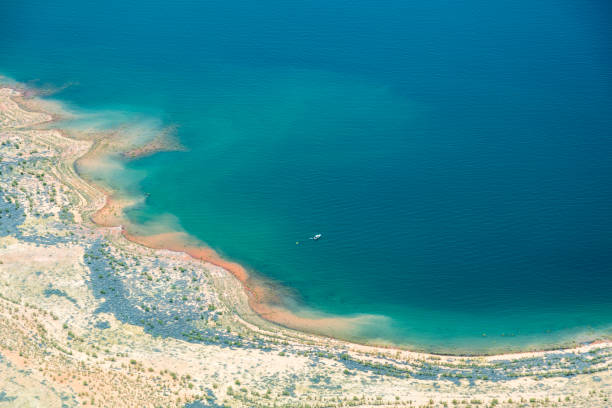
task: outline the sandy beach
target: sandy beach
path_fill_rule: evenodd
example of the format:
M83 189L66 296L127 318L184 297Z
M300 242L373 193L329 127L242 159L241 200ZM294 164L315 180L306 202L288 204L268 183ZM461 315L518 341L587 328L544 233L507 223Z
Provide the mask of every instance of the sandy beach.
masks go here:
M121 212L139 198L122 197L82 177L76 170L100 167L109 151L130 158L182 147L175 141L156 135L150 140L127 141L104 134L79 137L50 125L63 114L61 106L39 98L20 84L0 84L0 406L178 406L200 402L196 406L265 407L415 406L610 407L612 344L606 340L578 339L571 348L487 356L440 356L396 348L361 345L317 335L321 327L350 332L353 319L318 316L298 316L282 307L271 291L239 265L224 259L182 232L162 230L149 234L137 234L138 226L128 225ZM306 328L309 333L290 328Z

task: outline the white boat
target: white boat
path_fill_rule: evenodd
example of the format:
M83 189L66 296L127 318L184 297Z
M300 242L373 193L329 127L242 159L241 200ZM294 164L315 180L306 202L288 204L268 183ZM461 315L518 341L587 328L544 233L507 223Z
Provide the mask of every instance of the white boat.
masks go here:
M309 239L316 240L317 240L321 238L322 236L322 234L317 234L315 235Z

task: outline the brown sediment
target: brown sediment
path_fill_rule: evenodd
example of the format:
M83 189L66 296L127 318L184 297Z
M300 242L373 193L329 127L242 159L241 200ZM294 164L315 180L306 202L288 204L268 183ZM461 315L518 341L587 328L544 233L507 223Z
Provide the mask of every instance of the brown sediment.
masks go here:
M178 252L183 252L195 259L218 266L232 273L242 284L247 293L251 309L266 320L290 328L323 334L346 332L357 323L360 318L318 317L309 317L299 316L280 305L280 298L265 283L249 274L242 265L222 258L211 248L207 247L203 244L197 245L187 244L192 238L182 232L170 232L145 236L132 234L124 227L121 232L129 240L154 249L166 249Z
M27 112L34 113L43 113L49 116L49 120L43 121L32 125L33 128L44 126L49 123L56 122L74 116L68 112L60 102L53 100L37 98L37 91L32 91L27 88L14 88L20 93L11 99L18 104L21 109Z
M68 88L73 86L78 85L78 82L70 81L58 86L53 84L45 83L47 84L39 84L40 80L36 79L28 81L22 85L17 88L22 94L23 98L27 99L47 97L60 92Z
M271 322L290 328L328 335L332 333L346 333L366 317L345 318L316 316L311 317L299 316L282 306L280 297L262 280L254 277L240 264L222 258L215 250L200 243L186 233L178 231L157 233L147 235L130 232L131 227L129 223L122 215L124 209L132 202L128 199L117 199L107 192L106 204L92 216L92 220L100 226L111 227L121 226L122 235L128 240L153 249L164 249L176 252L183 252L195 259L215 265L228 271L240 281L248 296L249 306L253 311L263 318Z
M134 159L149 156L158 152L177 151L185 151L184 147L175 136L176 126L170 126L163 129L159 134L149 141L144 144L122 152L122 156L128 159Z
M122 234L129 240L154 249L166 249L177 252L185 252L193 258L219 266L229 271L242 282L247 282L249 278L247 271L240 264L222 259L213 249L203 246L196 246L187 244L188 237L187 234L180 232L169 232L145 236L146 235L137 235L130 233L125 227Z
M254 277L240 264L224 259L212 249L202 244L195 245L187 243L194 239L184 232L170 232L151 235L136 235L129 232L127 228L122 228L123 236L132 241L150 248L159 249L165 249L177 252L183 252L195 259L218 266L232 273L242 284L248 296L250 308L260 316L269 321L289 328L327 335L335 333L342 333L346 334L367 316L349 318L343 317L324 317L320 316L312 317L300 316L282 306L280 297L262 280ZM117 208L114 204L108 208Z
M122 225L123 217L122 211L132 203L126 200L112 199L109 193L104 191L103 187L97 187L106 194L106 201L103 207L101 208L91 216L92 221L96 224L103 227L116 227Z
M283 306L283 300L276 290L264 280L251 274L240 264L224 259L214 250L185 232L159 223L152 226L133 225L124 215L125 209L141 201L141 197L128 196L119 191L112 191L111 187L102 185L99 180L93 179L92 175L101 168L112 166L110 158L126 160L151 154L163 150L178 150L183 149L177 141L173 143L172 128L167 128L155 137L138 145L134 141L122 137L120 128L113 131L95 132L72 131L68 132L72 137L88 139L92 141L91 149L75 162L75 168L80 174L106 196L105 204L91 216L91 220L97 225L105 227L121 227L121 233L128 240L153 249L164 249L185 253L195 259L215 265L228 271L240 281L248 297L249 307L258 315L268 321L290 328L324 335L337 334L346 334L360 322L371 317L366 315L354 317L332 317L313 313L309 316L300 316Z
M265 290L259 285L254 285L246 269L237 263L223 259L212 249L200 243L190 244L196 240L185 233L180 231L167 231L169 228L160 228L166 232L150 234L137 234L129 230L137 230L138 226L131 225L124 215L124 210L138 202L138 198L120 195L112 191L109 186L103 186L98 182L91 180L91 173L95 173L94 169L106 166L109 157L114 155L125 158L134 158L155 153L162 150L177 150L183 148L170 134L175 128L167 128L162 133L141 145L135 146L133 142L120 137L121 129L109 132L99 132L90 134L85 132L69 132L73 137L84 138L93 141L90 149L75 162L75 167L81 176L89 179L92 184L106 196L105 204L91 216L92 221L99 226L108 227L121 227L123 236L133 242L155 249L167 249L172 251L183 252L196 259L216 265L230 272L242 282L249 295L250 303L254 306L260 304L264 298L279 300L270 292Z

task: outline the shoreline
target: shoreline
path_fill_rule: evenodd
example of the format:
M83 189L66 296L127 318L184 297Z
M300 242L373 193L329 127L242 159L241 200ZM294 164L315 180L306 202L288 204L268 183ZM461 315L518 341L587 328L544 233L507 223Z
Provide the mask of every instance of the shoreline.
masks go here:
M475 406L508 408L531 407L572 407L607 408L612 397L612 342L603 341L555 351L526 351L483 356L440 355L397 348L367 345L286 328L263 318L249 306L249 297L243 285L232 273L219 266L194 258L182 250L155 249L130 241L119 227L96 226L90 218L107 204L104 193L75 172L75 162L92 148L94 141L69 138L57 129L37 126L52 119L49 115L26 112L11 98L16 94L0 85L0 217L0 387L3 401L16 406L164 406L182 408L197 406L311 408L380 407L422 407Z
M56 130L73 140L86 140L92 142L89 149L73 163L73 170L83 181L103 195L105 200L103 204L88 217L98 227L117 228L125 239L133 243L152 249L165 250L187 255L196 261L211 264L223 269L236 278L247 296L249 308L259 317L272 324L306 335L313 335L343 343L377 349L397 350L442 357L508 357L533 353L545 353L551 351L572 350L599 344L612 344L612 341L597 334L594 339L577 342L573 340L549 347L519 347L515 350L467 353L440 352L430 351L425 347L421 350L418 346L397 344L383 344L375 342L349 340L328 333L332 327L341 332L351 330L352 325L359 324L359 320L375 317L371 315L360 315L356 317L307 317L299 316L289 310L282 307L280 299L264 281L249 274L246 269L236 262L226 260L219 256L215 251L199 241L191 245L195 239L182 231L169 231L148 235L140 235L129 231L130 224L122 214L125 209L138 201L137 197L123 200L114 198L116 193L89 179L79 169L79 163L89 160L92 167L103 161L105 155L118 154L126 160L130 160L171 149L182 149L180 143L173 139L167 143L157 135L140 146L129 141L122 144L115 144L105 138L110 134L120 134L113 131L100 135L92 132L93 137L80 138L74 135L75 131L66 131L60 128ZM22 93L20 102L31 101L24 107L35 110L29 113L47 115L50 119L40 124L44 126L61 121L63 116L59 111L46 113L43 105L50 102L40 99L32 89L28 96L23 88L0 85Z
M301 323L305 326L293 327L289 324L283 324L283 318L300 320L301 318L281 308L275 309L260 301L269 297L278 298L265 284L257 284L244 268L239 263L223 259L214 250L202 243L198 246L186 244L191 238L186 233L177 231L157 234L148 236L132 234L120 223L108 223L98 217L105 211L106 205L118 211L132 204L122 205L118 203L113 205L112 193L102 190L106 200L105 205L92 215L91 219L98 227L119 228L121 235L129 241L153 249L166 250L180 254L185 254L193 260L214 265L223 269L236 278L247 296L249 309L268 322L302 334L320 336L327 339L375 349L398 350L439 357L506 357L522 356L553 351L572 350L602 344L612 345L612 340L599 335L595 338L582 341L576 341L574 336L565 343L544 347L523 348L519 347L515 350L503 350L479 353L459 352L438 352L416 347L415 345L387 344L373 342L350 340L316 331L303 330L309 323L305 318ZM330 325L342 325L353 318L331 318L311 319L319 324L321 320Z

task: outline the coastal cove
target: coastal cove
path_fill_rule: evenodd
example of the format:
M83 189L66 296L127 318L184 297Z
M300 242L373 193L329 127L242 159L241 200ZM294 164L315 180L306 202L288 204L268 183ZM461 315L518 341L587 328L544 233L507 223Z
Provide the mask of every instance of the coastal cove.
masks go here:
M308 308L298 304L287 289L268 279L246 269L241 265L223 258L216 251L185 231L172 215L167 214L143 223L135 223L128 215L135 208L141 208L147 197L140 192L135 171L130 165L134 159L139 159L138 151L144 157L168 150L184 151L185 147L178 143L166 129L150 127L155 122L149 119L123 123L115 122L126 118L125 112L107 111L96 112L78 110L56 100L28 99L42 91L14 83L21 91L30 96L22 101L27 108L31 103L35 110L48 109L47 113L56 119L46 126L60 131L72 139L93 142L89 151L75 161L74 170L98 188L105 197L105 203L95 212L91 214L91 219L99 226L118 230L128 240L155 249L165 249L187 254L194 259L219 266L230 272L243 284L249 299L249 307L265 319L286 327L361 343L397 347L409 350L451 355L479 355L500 354L509 352L574 347L579 343L587 344L595 340L607 338L607 331L580 328L564 333L550 341L552 333L548 332L549 342L543 342L536 336L528 343L519 343L514 339L516 335L509 333L506 342L488 338L485 332L480 339L486 347L478 348L474 337L466 338L467 342L460 347L454 338L439 337L427 343L390 342L388 337L380 336L384 330L392 330L389 326L390 320L387 316L366 314L335 315ZM456 315L439 316L436 324L447 321L450 328ZM362 335L368 331L378 333L379 337ZM9 80L4 78L5 84L14 84ZM143 127L148 130L143 134Z
M205 258L221 266L239 265L258 304L274 308L261 315L288 327L352 341L449 354L482 354L550 348L608 337L612 332L612 213L612 143L609 138L612 122L611 62L607 53L609 29L598 18L598 5L578 10L569 2L503 3L503 14L481 2L481 15L468 14L451 5L440 15L440 4L378 7L371 2L358 2L346 18L330 18L333 5L319 5L330 14L311 16L305 10L285 22L250 3L239 12L228 7L191 4L181 12L154 1L147 6L128 0L121 7L138 15L102 37L98 34L109 24L110 12L72 4L70 17L51 5L37 4L54 18L35 22L27 33L16 28L0 45L0 72L19 81L38 79L29 89L52 93L72 113L52 126L78 138L88 134L109 135L125 143L102 162L82 160L75 166L86 179L112 190L119 205L107 225L122 225L135 241L161 248L205 248ZM205 24L190 17L194 9L208 16ZM47 39L45 32L62 26L57 39ZM159 23L161 14L184 28ZM317 232L324 235L317 243L307 239ZM437 20L435 29L422 22ZM59 45L70 37L71 48Z
M0 384L4 402L53 406L163 406L186 407L198 406L255 407L301 407L388 406L446 407L457 403L509 408L546 406L606 408L610 397L612 348L605 340L566 349L475 357L441 356L398 349L366 346L303 333L273 325L253 314L241 283L224 268L196 260L182 252L148 248L128 241L123 227L94 226L89 220L118 207L98 187L94 187L77 175L74 168L100 158L101 144L107 152L124 151L129 142L112 134L79 133L82 139L71 138L53 127L53 120L73 116L57 103L34 98L31 89L12 82L0 87L0 205L2 216L0 235ZM163 146L156 137L138 151L151 151L151 146Z

